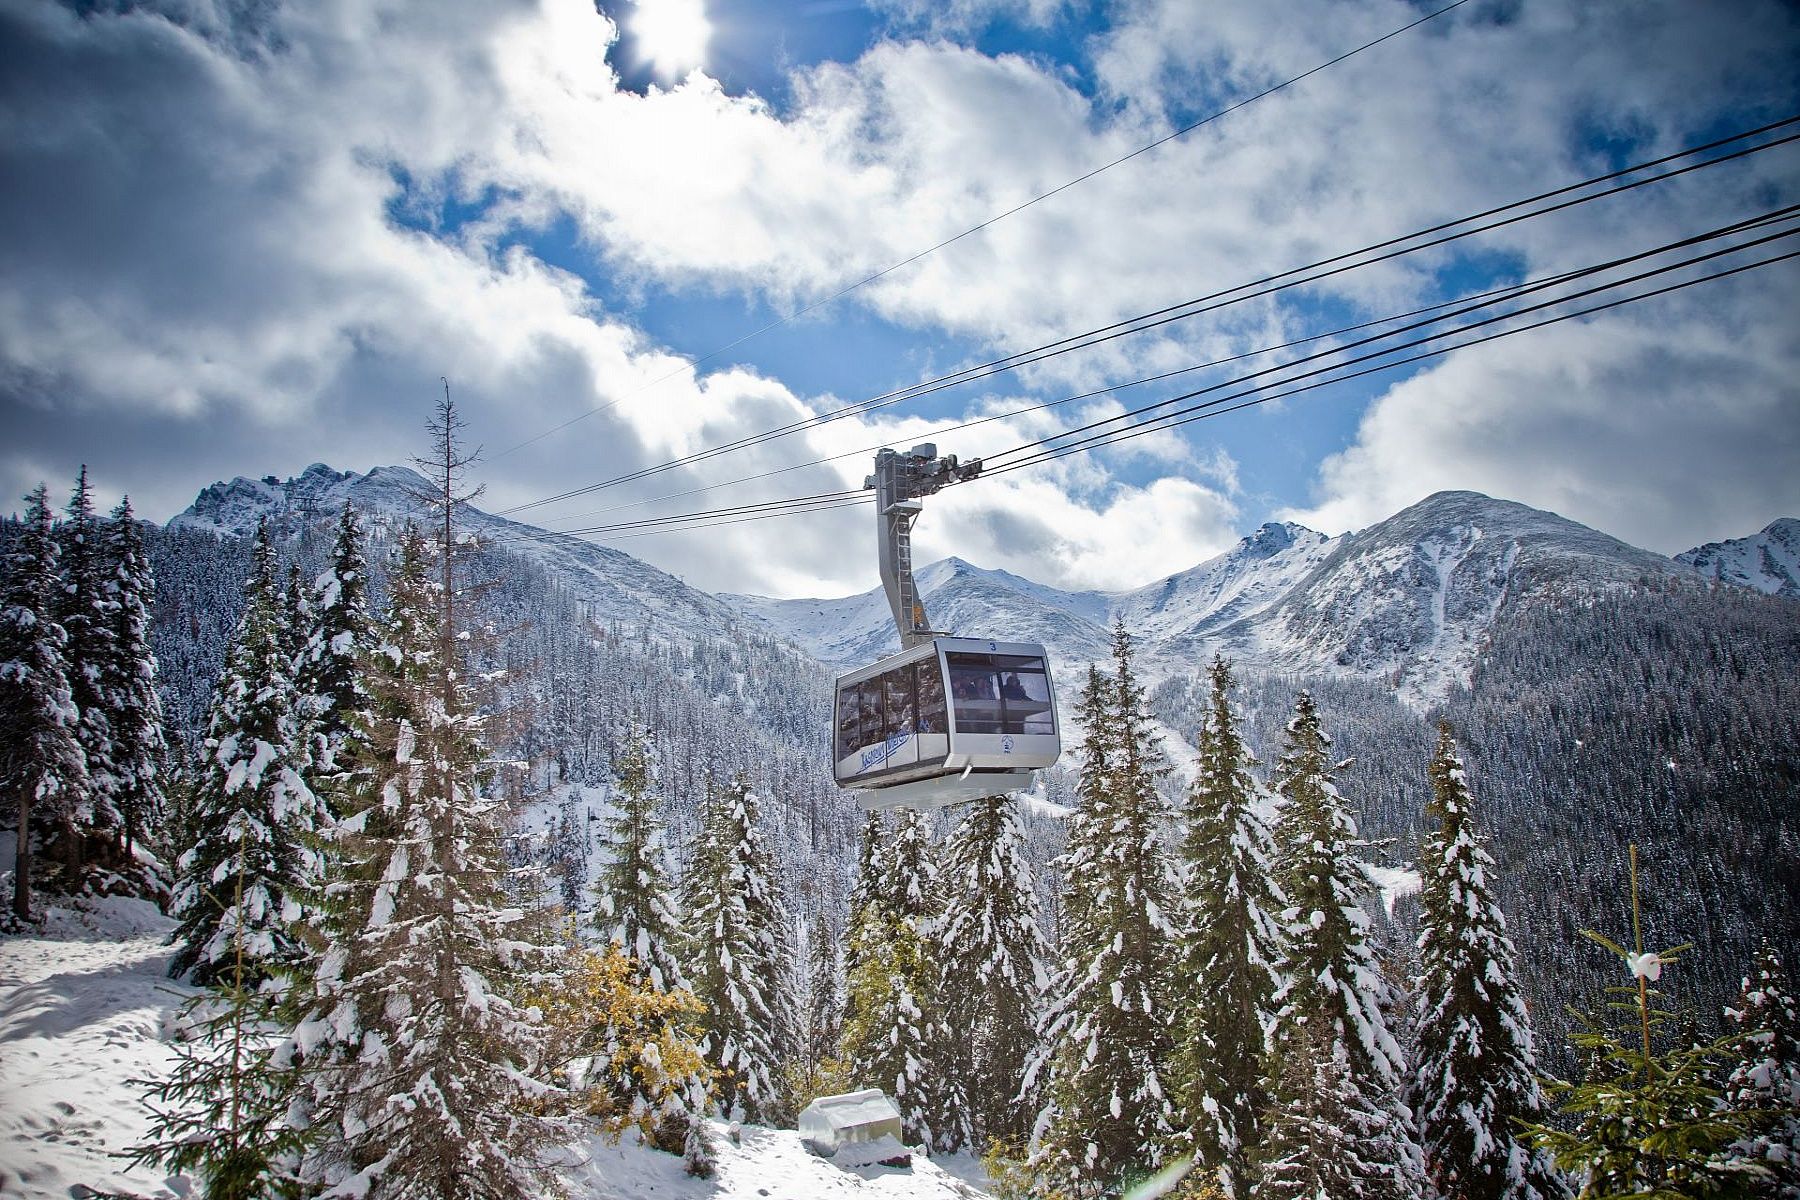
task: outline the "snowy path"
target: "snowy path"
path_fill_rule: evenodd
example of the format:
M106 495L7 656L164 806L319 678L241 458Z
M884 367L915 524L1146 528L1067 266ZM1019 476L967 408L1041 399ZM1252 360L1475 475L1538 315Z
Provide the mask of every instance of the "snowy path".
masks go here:
M144 901L102 900L90 913L52 910L40 935L0 938L0 1198L7 1200L68 1200L98 1193L117 1193L152 1200L188 1200L197 1193L185 1179L142 1168L128 1170L120 1154L147 1132L140 1085L131 1082L165 1073L171 1060L164 1041L166 1020L189 992L166 979L169 950L163 943L173 924ZM979 1166L965 1155L941 1163L918 1158L909 1170L880 1167L845 1172L805 1152L795 1131L745 1127L733 1145L723 1124L715 1124L719 1174L705 1182L684 1175L680 1157L594 1139L583 1162L570 1169L571 1193L579 1200L851 1200L967 1200L987 1194L966 1180L980 1180Z
M162 944L171 923L142 901L108 901L89 914L52 910L44 936L0 939L0 1196L28 1200L82 1196L87 1188L165 1198L182 1195L164 1185L162 1173L129 1169L116 1155L144 1135L146 1127L138 1089L128 1081L164 1071L169 1056L161 1039L164 1017L187 994L165 978L169 950Z

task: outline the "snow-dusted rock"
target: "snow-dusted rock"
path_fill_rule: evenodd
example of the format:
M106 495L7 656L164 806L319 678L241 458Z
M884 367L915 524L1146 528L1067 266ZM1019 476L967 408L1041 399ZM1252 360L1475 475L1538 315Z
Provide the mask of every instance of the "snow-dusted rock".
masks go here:
M1748 537L1710 543L1677 555L1676 560L1689 564L1705 578L1787 597L1800 597L1800 519L1783 518L1773 522L1757 534Z

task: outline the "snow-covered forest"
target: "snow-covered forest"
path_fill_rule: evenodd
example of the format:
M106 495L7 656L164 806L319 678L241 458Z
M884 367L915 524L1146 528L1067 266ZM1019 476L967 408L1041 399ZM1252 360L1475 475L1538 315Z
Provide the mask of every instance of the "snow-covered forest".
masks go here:
M609 559L633 610L467 504L453 409L437 415L432 478L412 474L398 503L251 511L252 537L180 519L164 529L94 512L85 472L59 517L43 488L4 529L0 664L10 908L0 987L41 990L59 941L112 945L172 976L133 1079L108 1081L131 1115L89 1137L131 1161L79 1179L56 1120L9 1123L20 1161L0 1169L7 1194L440 1197L815 1194L865 1187L891 1195L1345 1197L1800 1196L1800 1021L1784 964L1794 956L1799 629L1791 600L1667 577L1551 595L1494 621L1466 678L1424 707L1378 678L1238 667L1218 653L1154 672L1124 622L1061 688L1075 743L1033 791L932 814L864 815L831 785L824 749L831 673L789 639L702 596L676 621L671 585ZM895 1100L914 1165L842 1171L772 1139L813 1098L867 1086Z

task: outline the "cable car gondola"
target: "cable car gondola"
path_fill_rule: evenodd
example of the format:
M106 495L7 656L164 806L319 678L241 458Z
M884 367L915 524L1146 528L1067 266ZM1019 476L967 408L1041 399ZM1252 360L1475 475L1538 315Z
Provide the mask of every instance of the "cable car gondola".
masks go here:
M888 657L838 680L835 708L834 770L840 787L872 790L861 799L867 808L936 806L1029 787L1031 771L1055 764L1060 752L1053 689L1043 645L943 636Z
M868 484L877 490L881 573L902 643L900 652L838 678L835 694L833 760L838 787L859 790L864 808L935 807L1026 788L1033 770L1053 765L1061 754L1054 690L1044 646L1034 643L958 637L930 630L914 585L910 557L910 525L922 509L921 497L978 474L980 462L960 466L953 455L939 460L932 445L922 445L903 455L883 449Z

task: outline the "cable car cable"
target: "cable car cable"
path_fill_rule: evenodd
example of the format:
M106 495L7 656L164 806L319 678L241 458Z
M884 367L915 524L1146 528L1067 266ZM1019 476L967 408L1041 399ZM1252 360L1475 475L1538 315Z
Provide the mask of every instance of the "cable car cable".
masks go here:
M1411 325L1334 348L1166 399L984 457L985 463L1085 431L1121 421L1162 407L1347 350L1372 344L1395 334L1409 332L1451 317L1468 314L1491 305L1481 303L1469 305L1460 311L1416 322ZM1473 328L1583 297L1620 284L1629 283L1788 236L1794 231L1787 231L1723 249L1620 281L1547 301L1510 313L1493 316L1463 328ZM1771 221L1787 219L1800 209L1800 205L1790 205L1746 222L1741 222L1595 267L1580 274L1584 275L1612 269L1625 264L1763 225ZM1376 352L1390 353L1445 336L1456 331L1444 331L1416 341ZM1555 285L1546 282L1520 292L1538 291Z
M1277 399L1284 398L1402 366L1443 356L1455 350L1467 348L1644 300L1800 257L1800 250L1762 260L1567 314L1560 315L1515 329L1496 332L1457 345L1439 348L1390 363L1380 364L1337 378L1317 381L1289 390L1251 398L1227 407L1217 408L1152 428L1134 429L1108 439L1103 445L1239 411ZM1101 447L1080 445L995 471L995 475Z
M1799 250L1711 274L1560 315L1514 329L1495 332L1466 342L1436 349L1391 362L1376 365L1345 375L1315 382L1287 391L1257 397L1227 408L1215 407L1264 389L1257 388L1232 396L1226 396L1158 417L1142 425L1086 439L1079 443L1038 454L1017 462L1003 464L976 478L987 478L1080 452L1087 452L1115 442L1166 430L1227 412L1234 412L1279 398L1409 364L1443 356L1455 350L1478 345L1517 333L1529 331L1677 291L1695 284L1717 280L1800 256ZM1423 344L1443 336L1458 334L1499 321L1512 319L1529 312L1554 306L1576 297L1568 297L1450 331L1354 361L1363 362L1403 349ZM1686 266L1703 259L1695 259L1597 288L1581 295L1595 294ZM1760 241L1771 241L1794 236L1799 230L1791 230ZM1314 375L1354 364L1340 364L1307 374ZM1714 258L1748 247L1735 247L1706 257ZM1265 386L1279 387L1293 381L1284 379Z
M1273 392L1287 381L1279 381L1197 407L1206 411L1183 410L1187 414L1177 421L1167 419L1181 414L1167 414L1154 425L1116 431L1091 444L1070 445L1024 461L1012 463L975 477L971 483L1140 436L1251 408L1261 404L1443 356L1460 349L1469 348L1708 283L1800 257L1800 251L1793 251L1624 297L1515 328L1494 331L1464 343L1436 348L1406 358L1377 364L1338 377L1315 380L1287 390ZM785 512L754 514L699 523L684 528L703 528L872 504L871 495ZM576 535L535 530L496 541L554 538ZM618 540L680 530L681 527L616 534ZM1212 407L1234 398L1242 401L1227 407Z
M1590 296L1787 237L1799 231L1790 229L1578 292L1470 323L1398 345L1383 347L1344 362L1336 362L1320 368L1268 382L1171 413L1166 413L1134 426L1097 434L1072 445L1054 446L1078 434L1144 415L1152 410L1228 387L1242 384L1276 370L1290 370L1295 366L1320 356L1314 356L1176 396L1138 408L1118 416L1091 423L991 455L987 460L992 464L983 477L1000 474L1079 451L1098 448L1111 442L1189 423L1176 418L1202 410L1211 409L1256 393L1329 374L1442 339ZM734 523L763 516L788 515L790 511L815 510L868 502L867 493L851 490L736 506L563 531L524 530L503 540L651 531L691 524L701 527L712 524ZM1791 205L1771 212L1623 259L1553 277L1555 281L1587 275L1715 238L1723 234L1746 231L1791 219L1800 205ZM1314 382L1281 394L1286 395L1357 377L1448 352L1446 349ZM1022 453L1043 446L1042 452L1011 462L992 462ZM1337 348L1330 353L1338 353L1373 340L1365 338L1365 342ZM1459 316L1485 306L1472 305ZM1492 338L1485 337L1466 344L1474 345ZM1237 411L1246 405L1238 405L1224 411ZM1502 290L1521 293L1523 288ZM1541 283L1530 287L1534 291L1542 287ZM1409 330L1394 330L1387 336ZM1258 404L1274 397L1266 395ZM1422 322L1412 328L1433 322Z
M994 414L933 432L933 436L1075 401L1177 376L1197 370L1274 352L1345 332L1352 332L1432 313L1437 315L1360 340L1287 361L1201 389L1132 410L1110 418L987 456L987 462L1094 428L1222 388L1234 386L1275 372L1288 371L1299 365L1338 354L1466 314L1662 254L1769 225L1800 213L1800 204L1794 204L1731 223L1706 232L1601 263L1484 292L1332 331L1237 355L1206 364L1200 364L1061 399L1044 402L1008 413ZM820 459L747 478L761 478L865 452L853 451L827 459ZM632 522L613 526L596 526L556 531L574 535L624 528ZM721 484L655 499L679 498L725 485ZM612 511L652 501L635 501L601 512ZM704 516L728 510L712 510L695 515ZM1459 311L1445 312L1460 304L1465 306ZM1390 353L1407 346L1401 346L1377 353ZM682 519L678 517L649 520Z
M1798 115L1745 132L1424 229L1091 330L929 380L682 457L502 510L504 515L559 502L671 470L837 420L990 377L1000 373L1292 288L1501 228L1729 162L1800 140L1800 132L1600 191L1411 246L1402 243L1668 163L1800 122ZM1334 263L1342 265L1302 278L1290 278ZM1389 252L1358 262L1345 262L1380 249Z
M1203 370L1426 314L1478 299L1516 294L1521 288L1551 280L1570 280L1597 268L1586 268L1553 276L1538 276L1520 283L1462 295L1402 313L1385 316L1259 348L1027 406L938 427L918 436L931 441L948 434L1093 398ZM571 521L706 493L833 462L870 455L888 444L884 442L761 472L669 493L626 501L555 519Z

